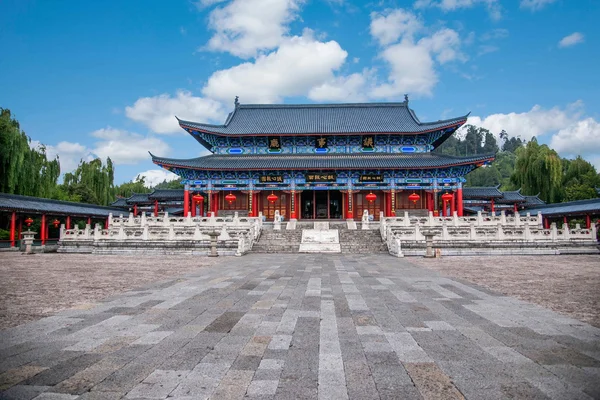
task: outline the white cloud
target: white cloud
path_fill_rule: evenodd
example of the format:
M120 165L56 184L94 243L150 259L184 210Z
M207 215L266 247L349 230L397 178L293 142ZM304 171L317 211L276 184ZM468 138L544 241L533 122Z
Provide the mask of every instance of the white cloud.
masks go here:
M281 43L288 31L287 24L297 18L297 13L301 0L234 0L226 6L212 11L209 17L209 27L216 32L209 41L206 47L211 50L228 52L238 57L247 58L256 56L257 52L275 48Z
M356 73L346 76L337 77L318 86L313 87L309 92L308 96L311 100L318 101L354 102L367 101L367 94L365 90L368 81L372 76L372 71L365 70L363 73Z
M94 148L89 151L104 160L108 157L116 164L136 164L141 161L149 159L148 151L164 156L169 154L171 150L169 146L163 141L155 137L147 136L143 136L139 134L108 127L92 132L91 135L101 140L95 143Z
M88 161L94 158L91 154L89 149L78 143L77 143L63 141L54 146L50 145L46 146L46 153L48 158L52 159L58 155L61 169L61 174L75 170L79 164L81 160Z
M583 42L584 40L584 35L579 32L575 32L571 34L567 36L566 36L559 41L558 46L560 48L570 47Z
M155 169L153 170L148 170L137 174L133 180L135 181L142 177L145 179L145 186L149 188L153 187L160 183L164 181L171 181L179 178L179 176L169 171L162 169Z
M520 5L521 8L525 8L529 9L533 11L536 11L541 9L547 5L554 3L557 0L521 0Z
M470 8L479 5L484 5L487 9L491 19L496 20L500 19L502 16L500 5L498 0L422 0L418 0L414 3L414 7L418 9L433 7L437 7L446 12L453 11L463 8Z
M438 78L434 68L434 63L429 51L425 46L415 45L407 41L390 46L382 52L381 57L390 64L390 71L387 82L376 87L371 91L370 96L374 98L388 98L397 96L405 93L431 95L433 87L437 84Z
M570 125L562 129L556 134L552 138L550 142L550 147L554 148L557 152L574 156L580 155L584 156L586 155L598 157L600 154L600 124L592 118L586 118Z
M521 113L493 114L483 118L477 116L473 116L468 118L467 124L483 127L489 130L497 136L503 129L512 137L519 137L526 140L530 140L534 136L538 137L564 129L577 121L582 115L583 104L580 100L563 108L556 107L549 109L545 109L538 105L533 106L531 110Z
M254 62L247 62L228 69L218 71L212 74L202 92L206 97L223 100L231 100L237 95L243 103L257 102L262 103L272 103L281 101L283 97L307 95L311 88L320 85L333 79L333 72L341 67L345 62L347 54L336 41L321 42L315 39L310 31L306 30L303 35L284 39L278 49L266 55L259 55Z
M372 36L378 40L381 45L385 46L396 42L400 37L405 36L411 38L417 32L423 28L423 25L413 13L400 9L387 10L383 13L371 12L371 17L370 32Z
M434 33L432 36L421 39L418 44L428 49L436 57L437 61L441 64L456 60L466 61L466 57L459 50L461 42L458 33L452 29L444 28Z
M218 122L222 122L226 115L224 110L222 104L214 100L210 99L193 96L190 92L179 90L174 98L167 94L162 94L157 96L140 98L131 106L126 107L125 111L127 117L135 121L140 122L149 127L153 132L163 134L183 132L177 122L175 116L184 119L197 121ZM228 100L233 101L234 96L230 96Z

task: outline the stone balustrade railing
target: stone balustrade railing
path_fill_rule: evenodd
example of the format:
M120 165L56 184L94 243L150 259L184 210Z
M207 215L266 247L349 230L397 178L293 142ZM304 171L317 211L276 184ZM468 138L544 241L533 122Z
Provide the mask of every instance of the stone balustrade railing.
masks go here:
M391 254L396 255L401 255L401 242L425 242L425 233L434 235L434 241L447 243L468 242L484 244L489 243L502 243L506 244L525 243L533 244L542 243L596 242L596 229L594 225L589 229L581 228L578 223L575 229L570 229L566 223L560 229L554 222L549 229L543 229L542 215L533 216L529 215L523 216L517 214L509 217L503 213L498 216L483 217L479 212L477 216L469 217L457 217L456 213L451 217L434 217L430 212L428 217L412 218L406 214L402 217L385 217L381 216L379 228L383 239L387 244Z
M150 217L142 213L139 217L131 214L127 217L122 216L117 217L109 216L109 227L103 230L98 223L93 229L88 225L82 230L77 226L73 229L65 229L64 225L61 226L60 237L60 242L99 242L121 242L126 243L134 241L148 242L153 241L167 242L188 241L199 241L210 242L209 233L219 232L218 241L237 241L237 250L236 254L240 255L249 251L260 236L262 229L262 215L256 218L246 217L239 217L237 213L230 217L215 217L213 212L210 217L193 217L189 214L185 217L174 217L167 214L161 217Z

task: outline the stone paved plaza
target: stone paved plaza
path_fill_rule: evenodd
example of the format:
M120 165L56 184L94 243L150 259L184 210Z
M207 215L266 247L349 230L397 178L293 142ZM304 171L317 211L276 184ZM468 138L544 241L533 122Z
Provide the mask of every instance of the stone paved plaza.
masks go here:
M33 399L205 399L304 399L462 399L528 398L581 399L600 398L600 329L531 304L445 277L436 272L412 265L409 259L398 259L385 255L305 255L255 254L237 258L222 258L214 265L114 296L89 309L71 309L43 319L0 332L0 398Z

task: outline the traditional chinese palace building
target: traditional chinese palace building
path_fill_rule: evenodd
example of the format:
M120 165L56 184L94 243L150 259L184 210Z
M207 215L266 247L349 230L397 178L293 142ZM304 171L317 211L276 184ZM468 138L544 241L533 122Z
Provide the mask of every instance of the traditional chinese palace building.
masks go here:
M467 173L495 159L493 154L458 157L447 156L432 152L466 122L467 115L436 122L421 122L406 101L397 103L269 105L239 104L236 97L235 108L221 126L178 119L180 125L213 154L191 159L175 159L158 157L151 154L154 163L180 176L185 184L183 211L196 214L196 205L218 213L238 211L256 217L260 211L270 220L277 209L285 219L360 219L365 209L377 219L381 210L388 217L401 210L430 210L444 215L456 210L459 216L463 214L462 187Z

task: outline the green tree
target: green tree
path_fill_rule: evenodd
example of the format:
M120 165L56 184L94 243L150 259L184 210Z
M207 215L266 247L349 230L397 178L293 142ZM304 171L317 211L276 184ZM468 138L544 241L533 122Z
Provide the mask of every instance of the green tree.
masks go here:
M105 166L100 159L97 158L88 162L81 161L76 170L71 173L65 173L63 187L65 193L76 201L87 203L103 205L107 205L114 200L115 196L114 177L113 163L109 157Z
M11 110L0 108L0 192L14 194L42 197L50 197L55 190L60 172L60 166L58 158L48 161L45 146L33 148L30 139L20 128L19 122L11 116Z
M561 160L557 153L546 145L539 145L535 137L524 147L517 149L517 158L515 164L515 170L511 177L511 181L515 186L522 189L522 193L526 195L535 195L540 192L540 198L549 203L559 202L561 200L562 182L563 177Z
M146 185L144 177L140 177L138 176L135 181L126 182L120 185L115 188L115 194L120 197L130 197L134 193L150 193L153 189L146 187Z
M181 182L181 178L177 178L168 182L165 178L165 180L154 187L154 189L182 189L185 187L184 186Z

